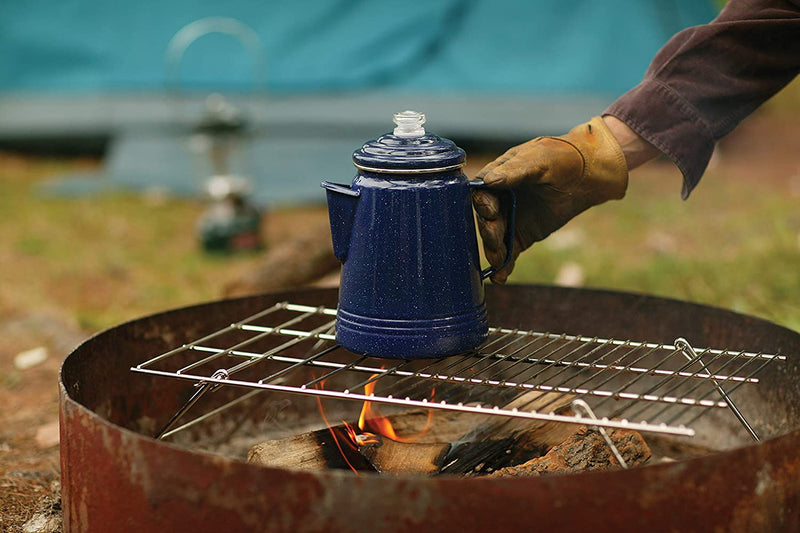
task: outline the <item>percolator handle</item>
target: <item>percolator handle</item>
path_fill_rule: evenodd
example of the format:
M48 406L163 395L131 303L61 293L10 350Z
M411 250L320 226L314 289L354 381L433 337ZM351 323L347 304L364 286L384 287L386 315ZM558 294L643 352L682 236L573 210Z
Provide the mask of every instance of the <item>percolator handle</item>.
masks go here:
M498 270L491 266L481 271L481 279L485 279L493 275L499 270L501 270L507 266L513 257L514 235L515 230L516 208L516 197L512 189L490 189L494 192L508 195L510 199L510 207L507 220L506 232L504 236L504 242L507 252L505 259L501 267ZM481 179L468 181L469 186L473 188L484 189L489 189Z

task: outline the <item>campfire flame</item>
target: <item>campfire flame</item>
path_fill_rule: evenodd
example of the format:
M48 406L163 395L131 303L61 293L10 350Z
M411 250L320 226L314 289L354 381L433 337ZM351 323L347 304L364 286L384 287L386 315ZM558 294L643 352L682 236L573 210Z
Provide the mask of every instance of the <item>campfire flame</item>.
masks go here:
M413 442L427 433L432 422L433 414L433 410L429 408L426 423L420 432L411 436L402 437L397 434L389 419L381 413L375 402L365 401L362 407L358 422L358 428L364 432L368 430L374 433L398 442ZM373 381L364 386L364 392L366 396L370 396L374 393L376 382ZM431 400L433 397L436 389L432 389L431 394ZM374 378L378 374L371 376Z
M341 444L333 427L329 422L323 408L321 397L317 396L316 400L318 408L324 423L329 430L332 438L339 452L350 469L357 475L359 475L359 471L355 468L349 460L347 455L343 449ZM349 440L345 441L345 444L354 450L358 450L357 440L353 437L356 433L352 426L343 420L342 420L348 436ZM315 386L321 390L324 389L324 379Z
M341 443L334 428L329 422L323 408L321 397L316 398L319 411L326 426L329 430L336 446L346 463L355 474L359 476L359 471L352 464L348 458L348 454L344 451L343 446L347 446L350 450L357 451L364 446L371 444L381 444L378 436L400 442L408 443L417 440L429 431L433 417L433 409L428 409L426 424L418 433L410 436L402 436L398 435L389 419L382 414L375 402L365 401L360 413L356 428L344 420L341 421L347 437ZM377 381L372 381L364 386L364 395L373 396ZM325 379L314 385L321 390L324 389ZM431 391L430 399L434 399L435 387ZM372 378L378 377L375 373Z

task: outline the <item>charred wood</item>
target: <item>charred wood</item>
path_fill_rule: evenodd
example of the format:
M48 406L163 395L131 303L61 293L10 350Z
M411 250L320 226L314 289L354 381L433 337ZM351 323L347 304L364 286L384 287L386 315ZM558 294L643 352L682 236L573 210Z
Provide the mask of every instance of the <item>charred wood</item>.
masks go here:
M620 466L603 438L598 431L580 425L578 430L561 444L555 446L543 456L519 465L503 468L490 475L495 477L512 476L532 476L612 468ZM629 467L644 464L651 456L651 451L641 435L635 431L615 429L609 432L610 437Z
M483 421L458 440L454 442L446 458L441 472L451 474L483 474L542 455L575 432L575 426L563 423L496 416L487 416ZM506 405L504 409L517 409L521 411L532 411L563 414L569 411L574 395L530 391L518 397Z
M405 442L366 432L355 436L355 442L343 426L337 426L287 438L264 442L253 447L248 454L248 462L275 467L299 469L347 468L366 461L370 470L399 474L412 473L429 475L442 472L459 474L490 471L543 454L554 445L561 442L575 431L575 426L560 423L512 419L500 416L478 416L466 413L417 410L393 415L387 418L400 438L415 435L413 442ZM572 396L532 391L524 394L505 407L523 410L561 411L567 408Z

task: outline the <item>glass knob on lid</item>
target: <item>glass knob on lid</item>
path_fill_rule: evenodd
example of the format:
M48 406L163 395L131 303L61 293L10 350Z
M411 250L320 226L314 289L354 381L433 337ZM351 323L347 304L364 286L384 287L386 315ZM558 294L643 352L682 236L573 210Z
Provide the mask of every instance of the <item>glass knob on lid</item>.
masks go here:
M393 114L394 130L375 139L365 142L362 147L353 153L353 161L357 169L368 172L396 174L441 172L458 169L464 164L466 153L450 140L425 131L423 125L427 121L424 113L409 110Z
M422 127L426 120L424 113L408 110L393 114L393 121L396 125L392 133L397 137L402 138L407 138L420 137L425 135L425 129Z

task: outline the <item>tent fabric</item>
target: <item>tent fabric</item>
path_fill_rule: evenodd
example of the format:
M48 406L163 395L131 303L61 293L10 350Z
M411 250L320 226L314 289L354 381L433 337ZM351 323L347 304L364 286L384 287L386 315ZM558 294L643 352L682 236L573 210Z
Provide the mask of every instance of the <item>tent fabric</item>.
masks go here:
M179 73L180 85L188 89L219 86L243 90L257 88L290 93L314 93L374 89L437 94L619 94L638 82L654 53L674 33L688 26L708 22L716 13L712 1L686 0L442 0L423 2L400 0L323 0L294 2L230 0L224 3L213 0L157 2L102 2L95 0L30 0L4 3L0 26L0 92L91 94L130 91L161 91L165 84L165 52L172 36L185 25L205 17L232 17L251 27L259 37L266 56L265 82L254 76L256 58L229 35L214 34L199 38L183 55Z

